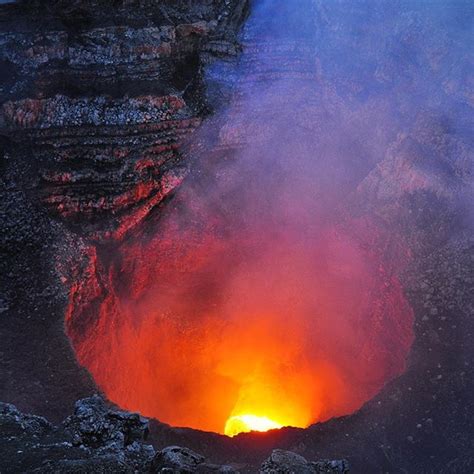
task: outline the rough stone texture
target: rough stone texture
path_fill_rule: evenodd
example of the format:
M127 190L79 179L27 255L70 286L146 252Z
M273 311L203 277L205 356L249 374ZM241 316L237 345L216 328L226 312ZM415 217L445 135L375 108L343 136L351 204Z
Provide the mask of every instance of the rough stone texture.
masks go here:
M40 417L21 413L14 405L0 403L0 469L2 473L66 473L70 474L157 473L239 473L239 466L211 463L203 456L187 448L176 446L169 446L156 453L152 446L145 444L148 431L148 421L136 414L110 408L101 396L96 395L77 401L74 414L66 418L60 425L55 427L45 419ZM322 461L310 463L297 454L275 450L267 461L263 464L260 472L269 473L301 473L305 472L320 473L348 473L346 461ZM249 468L244 466L244 472L249 472Z
M131 414L126 412L114 411L109 410L101 396L95 395L91 398L81 400L76 403L75 412L63 422L63 429L73 438L73 444L80 446L93 447L108 445L116 445L122 448L129 445L138 440L146 439L148 432L147 420L143 419L137 414Z
M151 462L150 473L178 472L183 474L192 473L210 473L214 472L223 473L238 473L232 466L212 464L206 461L205 457L196 453L189 449L176 446L170 446L157 453Z
M171 446L157 453L152 461L151 470L153 472L162 472L163 469L178 470L182 472L194 472L198 465L204 462L205 458L189 449Z
M91 240L107 245L111 241L123 239L130 230L144 221L181 182L188 170L180 146L209 111L212 104L206 103L202 89L202 66L219 58L235 57L239 50L236 35L249 7L246 0L187 2L142 0L55 2L26 0L0 6L0 179L2 232L0 236L2 293L0 299L2 348L0 355L2 369L1 400L14 402L22 409L46 415L56 422L71 410L75 400L93 392L95 388L87 373L79 368L64 333L63 322L67 293L82 272L91 272L97 251ZM90 288L90 294L101 289L99 284Z
M320 473L349 473L349 464L346 460L338 461L327 461L309 462L302 456L292 452L278 449L273 451L269 458L265 460L261 467L259 472L263 474L272 474L313 473L319 474Z
M32 435L36 436L43 435L51 431L53 427L45 418L37 416L22 414L13 404L0 403L0 431L3 436L10 436L15 437L26 435Z
M82 473L145 472L154 454L153 446L143 444L148 432L147 420L137 415L109 408L100 396L95 395L76 402L75 413L67 418L61 425L54 427L46 419L21 413L12 405L1 404L0 409L0 471L7 473L24 472L47 473L53 472Z
M118 2L107 9L105 2L54 2L24 2L15 8L10 6L10 18L5 13L0 42L0 59L7 69L0 95L0 132L13 142L26 144L36 175L34 185L37 196L53 214L63 218L68 225L96 239L119 238L145 218L182 180L186 172L186 164L181 162L179 145L199 124L206 107L202 95L201 65L219 56L236 55L237 49L235 35L246 13L247 0L196 3L190 8L175 2L130 1Z
M262 465L260 469L260 473L272 474L283 473L290 473L297 472L309 474L315 472L310 464L304 457L292 452L280 450L274 450L271 455Z

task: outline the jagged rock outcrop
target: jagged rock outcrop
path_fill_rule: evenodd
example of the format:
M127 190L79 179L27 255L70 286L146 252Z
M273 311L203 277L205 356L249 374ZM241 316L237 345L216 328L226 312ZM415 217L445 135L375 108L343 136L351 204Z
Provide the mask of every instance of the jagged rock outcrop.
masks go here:
M142 418L137 414L131 414L126 412L110 410L106 405L102 397L95 395L89 398L81 400L76 403L75 412L63 422L62 426L64 430L73 440L73 444L78 446L93 447L108 445L117 445L122 448L131 444L138 440L146 439L148 434L147 420Z
M452 133L438 116L419 117L412 131L407 134L400 134L388 148L384 157L358 186L354 203L359 207L376 213L386 221L393 229L401 224L406 228L424 227L434 225L433 216L437 215L436 223L437 229L434 233L441 241L449 234L452 216L452 211L472 199L474 188L472 177L472 150L467 137L462 134ZM413 206L411 216L407 216L406 209Z
M19 411L14 405L6 403L0 403L0 432L2 436L15 437L26 435L40 436L52 432L53 427L45 418L33 415L24 414Z
M138 415L109 408L101 396L95 395L89 398L79 400L76 404L74 415L69 416L60 426L53 426L44 418L21 413L13 405L0 404L0 435L1 439L0 458L0 468L1 472L72 473L145 472L155 452L152 446L144 444L148 430L147 420Z

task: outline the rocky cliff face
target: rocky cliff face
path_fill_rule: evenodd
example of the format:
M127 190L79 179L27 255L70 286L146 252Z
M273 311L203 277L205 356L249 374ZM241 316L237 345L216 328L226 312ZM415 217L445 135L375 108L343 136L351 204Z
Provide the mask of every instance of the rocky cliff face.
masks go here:
M56 3L52 6L26 2L23 7L11 7L12 12L3 20L2 55L7 83L2 89L2 130L5 137L28 148L29 162L34 165L37 196L53 214L62 218L83 235L95 238L119 238L136 225L172 190L181 182L186 172L186 165L181 162L179 145L198 125L206 109L202 94L202 64L220 56L233 56L238 48L235 35L247 11L246 1L233 2L218 7L215 3L196 4L190 8L171 2L173 6L160 2L121 2L108 10L96 2Z
M236 36L248 10L247 1L211 2L39 2L27 1L1 6L1 75L2 215L5 232L2 238L2 288L7 288L2 297L4 345L3 359L10 382L2 386L2 398L56 419L62 408L48 408L55 398L70 406L72 401L93 388L86 375L64 379L64 373L78 370L69 346L63 335L64 293L84 271L84 279L94 265L95 245L122 239L145 219L182 180L188 171L180 147L213 106L204 97L202 69L206 63L235 57L239 49ZM32 400L30 396L35 390L42 394ZM58 347L48 357L49 345ZM38 335L47 331L42 343ZM97 290L97 286L90 286L90 294Z

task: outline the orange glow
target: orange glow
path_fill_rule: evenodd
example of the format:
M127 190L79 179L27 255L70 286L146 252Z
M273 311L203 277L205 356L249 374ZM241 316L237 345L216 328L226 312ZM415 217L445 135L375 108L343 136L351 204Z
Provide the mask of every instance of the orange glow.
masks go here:
M87 271L88 279L73 291L66 324L80 363L87 368L110 399L122 407L176 426L184 426L231 435L250 430L262 431L283 426L305 427L315 422L354 412L379 391L385 382L402 372L412 339L412 313L396 277L396 267L402 259L396 257L393 264L384 262L375 248L384 249L385 238L368 222L351 222L351 234L330 227L307 229L308 235L286 235L274 239L269 248L262 244L258 233L222 239L209 232L181 228L176 220L161 220L161 231L152 239L138 238L120 247L121 258L106 273L99 258ZM99 272L103 279L93 280Z
M284 425L276 422L268 418L263 416L250 415L237 415L229 418L226 423L224 432L228 436L232 437L237 435L237 434L255 431L260 432L270 431L269 430L282 428Z

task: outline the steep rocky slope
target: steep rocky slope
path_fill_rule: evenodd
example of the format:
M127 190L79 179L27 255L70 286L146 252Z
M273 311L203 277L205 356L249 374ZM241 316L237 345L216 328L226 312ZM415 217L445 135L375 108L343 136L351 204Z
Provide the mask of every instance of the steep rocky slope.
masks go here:
M230 58L238 52L236 34L247 13L247 1L211 2L91 2L21 2L2 6L0 15L2 75L1 79L2 191L2 357L2 399L58 420L78 397L92 391L93 384L77 366L63 331L64 306L66 294L83 266L87 269L95 252L95 244L123 238L129 230L135 227L181 182L187 171L179 146L210 110L202 91L202 66L219 58Z

